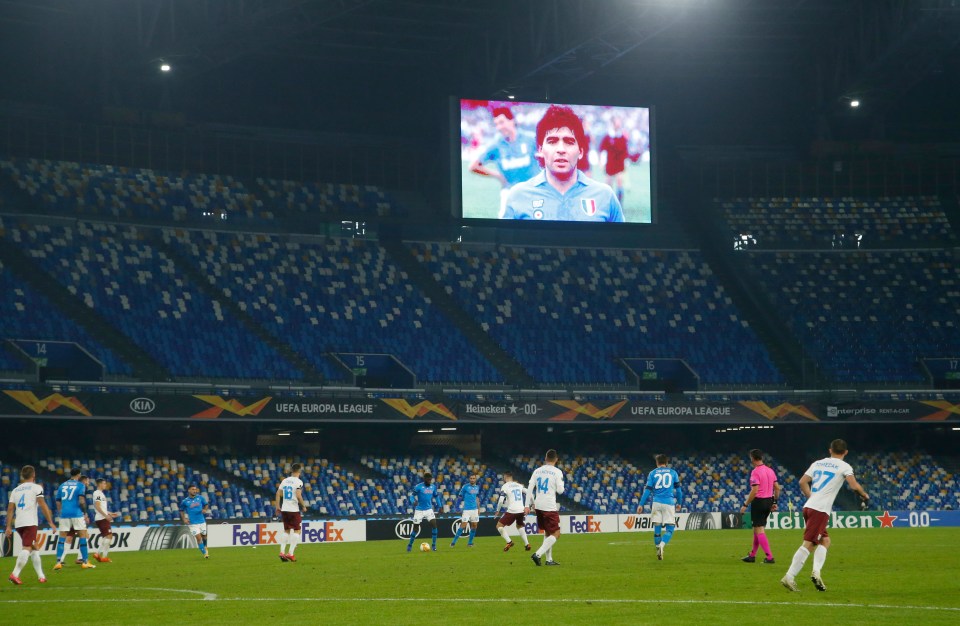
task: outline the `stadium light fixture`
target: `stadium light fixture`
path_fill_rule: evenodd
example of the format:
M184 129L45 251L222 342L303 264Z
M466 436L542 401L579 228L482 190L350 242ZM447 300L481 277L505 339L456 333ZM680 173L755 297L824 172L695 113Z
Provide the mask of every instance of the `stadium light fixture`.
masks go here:
M442 426L441 431L455 431L458 429L455 427L443 427Z
M317 434L320 432L317 430L307 430L303 431L303 434Z
M849 102L850 107L855 109L860 107L861 102L857 99L854 99Z
M420 429L416 431L419 433L431 433L434 431L431 429Z
M163 61L159 67L160 71L166 73L170 72L172 68L170 64Z
M280 432L276 434L279 436L289 436L292 434L289 432Z

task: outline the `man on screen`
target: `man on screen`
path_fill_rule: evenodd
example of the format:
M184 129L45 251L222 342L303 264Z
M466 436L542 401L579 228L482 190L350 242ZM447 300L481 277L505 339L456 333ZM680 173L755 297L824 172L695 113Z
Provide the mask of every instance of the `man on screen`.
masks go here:
M494 124L500 136L484 149L469 167L470 171L477 174L494 178L501 183L499 217L503 217L507 193L511 187L536 175L540 170L535 158L536 148L535 138L530 132L518 129L513 113L509 107L495 107L492 111ZM493 164L496 168L491 168L488 164Z
M592 179L578 170L577 166L587 146L584 129L580 118L567 106L550 105L536 128L537 158L542 161L544 171L525 182L513 187L507 197L504 219L522 219L567 221L624 222L623 208L610 186Z

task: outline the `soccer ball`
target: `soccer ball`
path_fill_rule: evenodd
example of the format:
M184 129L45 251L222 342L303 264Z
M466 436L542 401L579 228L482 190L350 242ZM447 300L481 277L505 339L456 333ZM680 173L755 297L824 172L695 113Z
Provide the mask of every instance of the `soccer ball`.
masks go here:
M429 552L431 551L431 547L429 543L427 542L422 542L420 545L420 551L423 552Z

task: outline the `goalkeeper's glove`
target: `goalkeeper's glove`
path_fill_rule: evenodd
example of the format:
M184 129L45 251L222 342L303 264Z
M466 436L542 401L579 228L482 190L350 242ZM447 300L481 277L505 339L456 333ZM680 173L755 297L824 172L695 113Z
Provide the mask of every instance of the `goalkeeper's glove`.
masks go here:
M870 507L871 502L869 497L860 496L861 501L860 506L861 510L868 510Z

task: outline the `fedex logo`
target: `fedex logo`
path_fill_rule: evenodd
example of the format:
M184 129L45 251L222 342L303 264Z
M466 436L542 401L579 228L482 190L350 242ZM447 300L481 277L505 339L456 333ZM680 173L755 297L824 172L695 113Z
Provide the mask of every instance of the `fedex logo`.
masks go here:
M313 543L318 542L344 542L343 535L344 528L336 528L333 522L325 522L321 524L319 528L313 528L309 522L303 522L301 532L301 541Z
M243 531L243 525L233 525L232 540L232 545L237 546L276 544L277 542L276 536L280 530L272 531L268 530L266 524L255 524L253 530L247 531Z
M569 532L573 534L602 532L601 527L601 521L596 519L591 515L587 515L583 521L579 521L576 516L571 516L569 519Z

